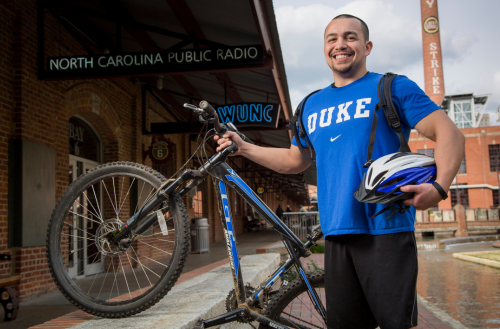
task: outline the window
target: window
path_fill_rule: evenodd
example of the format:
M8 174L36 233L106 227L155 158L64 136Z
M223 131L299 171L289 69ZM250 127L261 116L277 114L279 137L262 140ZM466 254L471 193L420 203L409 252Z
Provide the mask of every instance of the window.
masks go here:
M490 172L495 172L500 169L500 145L488 145L489 151L490 168Z
M468 128L473 126L472 115L472 109L471 102L470 100L467 100L463 101L455 101L453 102L454 112L454 121L458 128Z
M88 124L82 120L76 117L71 117L69 120L69 154L97 162L100 162L100 142L99 138L92 128Z
M434 149L420 149L416 151L418 152L417 153L426 155L432 157L434 157Z
M203 217L203 194L201 189L197 189L195 196L192 199L192 208L194 209L194 213L195 217Z
M459 199L458 201L457 193L457 189L450 189L450 193L451 203L452 207L456 205L458 202L465 207L468 207L469 205L468 189L466 188L461 188L463 189L458 189L459 192L458 197L459 195ZM466 184L459 184L462 185L468 185Z
M467 173L466 166L465 152L464 155L462 159L458 173L460 174L464 174Z
M493 197L493 207L499 207L500 203L499 205L499 192L498 190L494 190L492 191Z

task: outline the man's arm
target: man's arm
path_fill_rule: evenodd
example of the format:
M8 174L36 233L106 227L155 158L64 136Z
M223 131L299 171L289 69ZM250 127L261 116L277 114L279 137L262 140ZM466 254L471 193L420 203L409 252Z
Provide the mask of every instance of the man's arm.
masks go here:
M226 132L222 139L217 136L213 137L218 142L217 152L229 146L233 142L237 143L239 151L233 155L241 155L261 165L279 173L290 174L300 173L307 168L310 164L302 155L297 146L291 145L290 149L262 147L245 142L234 132Z
M416 124L415 129L428 138L436 142L434 156L437 168L436 181L447 193L451 184L459 169L464 153L465 138L461 132L446 114L441 110L436 110L424 118ZM404 204L423 210L427 209L438 203L442 198L436 188L430 184L421 184L423 185L401 187L401 191L406 192L415 192L414 198L404 201Z

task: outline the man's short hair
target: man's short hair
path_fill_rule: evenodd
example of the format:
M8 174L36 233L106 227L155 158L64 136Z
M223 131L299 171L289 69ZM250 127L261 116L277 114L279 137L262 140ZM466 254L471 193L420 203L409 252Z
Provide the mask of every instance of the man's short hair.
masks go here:
M364 36L365 41L369 41L369 29L366 23L361 19L355 16L348 14L340 14L332 19L332 21L337 19L346 18L351 18L356 19L361 22L362 28L362 32Z

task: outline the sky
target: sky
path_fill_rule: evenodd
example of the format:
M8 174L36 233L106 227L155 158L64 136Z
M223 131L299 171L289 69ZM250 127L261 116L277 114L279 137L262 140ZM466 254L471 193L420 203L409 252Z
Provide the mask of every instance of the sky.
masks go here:
M332 18L339 14L351 14L359 17L366 22L370 30L370 38L374 45L373 49L367 60L367 69L373 72L384 73L388 71L407 76L424 89L424 81L420 0L368 0L346 1L332 0L328 1L314 0L273 0L292 105L294 109L304 96L315 90L325 87L333 82L333 75L325 61L323 51L323 34L326 26ZM476 95L491 94L485 113L489 113L491 125L500 125L495 112L500 105L500 22L498 15L500 8L500 0L436 0L438 5L445 88L445 94L472 92Z

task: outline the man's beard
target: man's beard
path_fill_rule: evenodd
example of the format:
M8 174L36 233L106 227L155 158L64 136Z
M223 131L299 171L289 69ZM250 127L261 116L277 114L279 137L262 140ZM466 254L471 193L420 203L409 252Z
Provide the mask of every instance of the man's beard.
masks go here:
M353 61L352 61L347 65L344 64L340 67L336 67L335 64L335 60L333 57L333 55L331 55L331 68L335 73L342 74L348 73L353 67ZM351 56L354 56L354 52L349 52Z
M352 61L349 65L345 65L341 68L336 68L334 64L332 59L332 67L331 65L332 70L336 73L343 74L347 73L352 69L353 65Z

